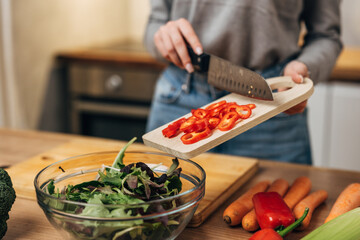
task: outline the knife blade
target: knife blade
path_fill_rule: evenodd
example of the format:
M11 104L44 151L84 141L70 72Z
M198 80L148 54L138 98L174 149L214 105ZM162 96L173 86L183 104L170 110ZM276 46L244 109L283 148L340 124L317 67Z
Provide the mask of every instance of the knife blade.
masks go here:
M246 68L233 64L228 61L207 53L202 53L201 55L197 55L190 46L187 46L190 58L196 72L207 73L208 79L208 83L217 88L236 93L247 97L259 99L272 101L273 97L272 90L264 78L259 74Z

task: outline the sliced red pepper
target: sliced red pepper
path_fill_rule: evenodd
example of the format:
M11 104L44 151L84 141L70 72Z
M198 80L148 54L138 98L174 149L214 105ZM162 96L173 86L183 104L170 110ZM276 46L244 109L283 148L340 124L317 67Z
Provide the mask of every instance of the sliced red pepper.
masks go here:
M208 119L209 127L211 130L216 128L220 122L220 119L215 117L210 118Z
M195 109L197 110L192 110L192 112L193 116L198 117L196 118L202 119L206 117L208 113L208 111L204 109Z
M197 118L193 116L190 117L185 120L186 121L182 123L180 127L180 131L185 132L183 131L187 131L185 130L190 127L196 122Z
M215 108L213 108L210 110L209 111L207 116L211 118L212 117L219 117L219 115L222 111L222 110L226 108L227 104L222 104Z
M244 119L248 118L251 114L251 108L245 105L239 105L234 102L227 104L226 108L222 109L220 112L219 117L222 118L223 118L224 115L229 112L235 111L239 114L240 118Z
M186 121L186 118L182 118L170 124L164 129L163 128L162 132L164 136L169 138L173 137L177 135L179 130L182 123Z
M257 108L256 107L256 105L254 104L247 104L247 106L251 109Z
M211 130L207 127L201 131L188 133L186 134L181 137L181 141L185 144L191 144L199 141L203 139L208 137L211 133Z
M256 214L257 220L261 229L269 228L274 229L281 227L286 227L290 225L295 222L295 218L292 212L282 198L279 193L275 192L261 192L254 195L252 199L254 207Z
M168 138L171 138L177 135L178 131L174 129L169 129L171 128L167 127L166 128L162 130L163 137L164 136Z
M226 104L226 100L222 100L222 101L217 102L210 105L205 108L205 109L209 111L218 107L222 105Z
M184 123L186 120L186 118L182 118L180 119L179 119L176 121L168 125L168 126L170 129L174 129L179 130L180 127L182 123Z
M224 106L224 108L220 110L218 117L221 119L229 112L229 106L231 105L227 104L225 108Z
M208 129L212 130L218 128L222 131L227 131L233 128L237 122L240 118L245 119L249 117L252 114L251 109L256 108L255 104L239 105L234 102L227 103L225 99L220 101L212 104L203 109L200 108L191 110L192 116L188 118L182 118L168 125L162 132L165 137L171 138L177 136L180 132L184 132L186 134L184 136L185 142L189 142L194 141L191 139L198 139L193 136L187 134L194 133L197 137L201 133ZM190 139L189 141L186 139Z
M219 118L221 119L228 113L232 111L235 111L235 107L238 106L236 103L228 103L225 108L224 108L220 111Z
M188 133L201 131L207 127L209 126L208 119L206 118L202 119L200 119L196 120L193 124L189 126L185 129L184 128L184 133Z
M218 126L218 129L222 131L227 131L231 129L235 126L237 120L239 119L239 114L238 116L237 112L228 112L228 113L224 115L224 116L221 120Z
M238 116L242 119L246 119L249 118L252 113L251 109L249 109L251 108L245 105L237 105L237 108L236 106L235 111L240 115Z

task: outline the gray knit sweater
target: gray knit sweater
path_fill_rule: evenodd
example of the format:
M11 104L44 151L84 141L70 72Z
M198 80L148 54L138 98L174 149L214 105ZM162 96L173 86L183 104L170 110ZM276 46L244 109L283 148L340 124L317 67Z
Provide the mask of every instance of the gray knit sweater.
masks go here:
M151 0L151 13L145 35L145 44L150 53L157 58L162 59L154 44L153 37L160 26L171 20L186 18L193 26L203 46L205 51L230 61L236 64L255 70L261 70L280 62L295 54L299 54L296 59L306 64L310 71L312 80L316 83L327 80L342 48L340 37L340 13L339 6L341 0ZM306 24L307 34L305 38L305 43L302 47L298 46L301 20Z

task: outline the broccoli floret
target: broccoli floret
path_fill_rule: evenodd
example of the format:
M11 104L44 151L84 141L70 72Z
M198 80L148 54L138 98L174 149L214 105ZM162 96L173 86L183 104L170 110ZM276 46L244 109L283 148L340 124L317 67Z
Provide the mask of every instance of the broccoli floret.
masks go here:
M0 168L0 182L4 182L6 184L11 187L13 186L12 183L11 179L7 172L4 169Z
M5 220L6 222L9 218L9 214L5 214L7 215L2 215L0 216L0 220ZM1 239L1 238L0 237L0 239Z
M16 197L15 191L13 187L11 179L7 172L3 169L0 168L0 238L1 240L4 236L7 230L7 224L6 222L9 218L9 212L11 209Z
M16 197L15 191L13 188L2 182L0 182L0 216L6 216L11 209Z
M7 224L5 219L0 219L0 239L2 239L5 235L7 231Z

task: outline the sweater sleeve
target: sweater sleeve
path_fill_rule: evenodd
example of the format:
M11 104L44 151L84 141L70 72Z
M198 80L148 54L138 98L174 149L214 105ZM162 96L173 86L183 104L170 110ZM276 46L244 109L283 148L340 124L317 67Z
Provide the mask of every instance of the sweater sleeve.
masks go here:
M144 37L144 42L145 46L149 52L152 56L159 60L165 60L157 49L154 43L154 36L157 31L160 27L168 22L170 18L171 4L171 0L151 0L151 11L146 28L145 34Z
M304 45L300 54L297 60L303 62L309 69L311 79L316 83L327 81L335 64L336 60L342 49L342 44L340 38L340 0L304 0L304 6L303 19L307 29L307 33L304 40Z

